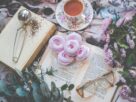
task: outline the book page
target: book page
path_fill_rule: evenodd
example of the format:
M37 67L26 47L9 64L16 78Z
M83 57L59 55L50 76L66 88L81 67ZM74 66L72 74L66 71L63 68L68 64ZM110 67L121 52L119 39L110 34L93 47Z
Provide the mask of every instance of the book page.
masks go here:
M58 56L54 54L52 50L51 52L51 49L47 48L49 50L45 60L44 61L42 65L42 72L44 72L44 73L52 67L54 71L53 74L53 76L49 75L45 74L47 75L44 75L45 79L47 83L51 83L51 81L54 81L58 87L62 86L64 84L68 83L68 84L72 83L73 84L77 75L82 68L84 64L84 62L74 62L73 64L66 66L64 66L58 63L57 57Z
M92 50L92 53L89 60L90 62L89 66L86 71L86 73L85 73L83 78L81 82L81 84L85 83L92 80L92 81L96 79L100 78L105 74L110 72L108 71L112 71L107 67L109 67L105 62L104 57L103 50L98 48L99 49ZM85 92L92 96L95 95L103 99L107 92L107 88L109 84L107 81L108 80L102 79L100 80L97 81L99 82L95 82L91 84L86 88L85 87ZM98 50L99 52L99 53L95 51ZM111 80L113 78L112 76Z
M56 29L56 25L50 22L38 15L30 11L31 13L32 18L34 18L39 24L43 26L39 26L39 28L35 34L36 35L32 35L30 29L29 25L26 33L23 29L21 29L18 31L19 28L23 26L21 22L18 19L18 14L21 10L25 9L27 9L21 6L17 12L9 22L3 30L0 35L0 62L1 62L14 69L14 70L18 70L21 71L25 68L29 66L33 61L37 55L43 47L45 43L47 43L49 37L53 34ZM18 61L17 62L13 61L14 57L17 57L18 59ZM15 40L16 36L18 40L17 41ZM15 49L14 47L15 45ZM20 52L20 56L19 54Z

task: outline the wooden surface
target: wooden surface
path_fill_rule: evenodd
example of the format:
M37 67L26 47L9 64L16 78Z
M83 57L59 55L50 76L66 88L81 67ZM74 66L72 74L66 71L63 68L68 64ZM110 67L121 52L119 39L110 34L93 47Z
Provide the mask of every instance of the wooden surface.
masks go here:
M14 69L17 69L21 71L26 67L30 65L41 49L45 44L48 40L49 37L53 34L56 29L55 25L54 24L50 22L45 19L44 19L38 15L31 12L32 13L32 17L39 21L41 26L37 33L34 35L32 36L28 31L25 43L20 57L18 63L14 63L12 60L13 54L13 49L15 37L17 29L21 26L21 24L17 17L18 17L18 12L23 9L26 9L23 7L22 6L10 21L2 32L1 31L0 38L0 62L1 62Z
M116 86L114 87L110 87L112 88L108 89L107 94L105 95L103 99L97 96L95 96L87 98L81 98L77 93L75 89L71 92L72 100L75 102L111 102L112 97L114 92L116 88ZM76 66L79 68L76 69L75 67L76 71L74 70L74 66L73 68L72 66L73 70L71 68L71 71L73 71L73 76L70 80L69 82L74 84L75 86L75 88L81 83L84 76L85 75L88 68L89 67L90 67L90 64L94 63L90 61L93 61L91 60L86 60L86 61L78 63L76 64L80 64ZM59 67L56 65L54 65L53 61L55 58L53 54L51 49L48 46L44 53L40 62L41 68L43 73L44 72L48 69L46 68L55 67ZM92 56L96 54L99 55L97 56L99 60L99 57L98 56L102 57L103 58L104 57L104 53L102 49L92 45L85 43L90 49L90 55ZM60 86L66 83L66 81L62 81L56 78L55 78L52 76L45 75L44 77L46 82L50 85L51 81L55 81L58 87L62 87ZM40 75L40 70L37 70L37 75ZM69 71L69 69L67 69L71 67L64 67L66 69L63 69ZM108 67L107 69L106 68L107 72L109 71ZM103 74L105 73L101 73L99 75ZM58 34L61 34L59 31ZM91 66L92 67L94 66L96 68L94 65ZM100 60L102 61L104 59ZM66 97L68 95L67 93ZM65 74L64 72L63 74Z

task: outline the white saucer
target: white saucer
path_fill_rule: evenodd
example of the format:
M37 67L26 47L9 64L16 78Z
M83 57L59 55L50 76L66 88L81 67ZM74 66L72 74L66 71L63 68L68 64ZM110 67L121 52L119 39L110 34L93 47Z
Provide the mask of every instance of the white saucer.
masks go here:
M72 24L74 23L69 23L67 22L67 18L64 13L63 10L64 1L61 1L58 5L56 9L56 12L55 13L57 22L64 28L68 30L74 31L81 30L87 27L91 22L93 18L93 9L89 1L87 0L83 0L83 1L85 5L85 9L83 13L85 17L84 16L84 20L79 21L81 22L76 23Z

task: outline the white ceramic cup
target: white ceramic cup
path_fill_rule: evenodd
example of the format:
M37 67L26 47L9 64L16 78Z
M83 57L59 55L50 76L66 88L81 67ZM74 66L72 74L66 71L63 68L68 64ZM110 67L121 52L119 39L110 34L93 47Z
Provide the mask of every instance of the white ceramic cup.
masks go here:
M65 5L69 2L74 0L64 0L63 10L64 14L65 15L67 19L67 23L77 24L83 21L85 16L84 17L84 13L83 13L85 8L83 0L76 0L81 3L83 8L82 9L80 13L76 15L73 16L69 14L65 11ZM71 10L72 10L72 9L71 8Z

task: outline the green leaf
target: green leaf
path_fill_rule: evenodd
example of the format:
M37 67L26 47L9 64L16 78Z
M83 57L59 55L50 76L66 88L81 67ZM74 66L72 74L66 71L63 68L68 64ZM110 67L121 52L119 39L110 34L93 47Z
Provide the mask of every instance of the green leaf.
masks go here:
M70 84L68 88L69 92L70 91L74 88L74 84Z
M68 84L64 84L63 86L62 84L61 90L63 91L67 89L68 88Z
M118 45L123 48L128 49L129 48L128 45L125 44L120 42L117 42Z
M73 102L71 98L71 96L67 98L65 98L65 101L67 102Z
M136 60L135 55L133 53L129 55L127 59L127 62L126 62L128 66L130 66L134 64Z
M40 85L40 88L43 95L44 96L47 98L51 97L50 96L50 90L46 82L44 81L42 81Z
M46 70L46 74L53 76L54 76L54 72L58 71L56 70L52 67L51 68Z

